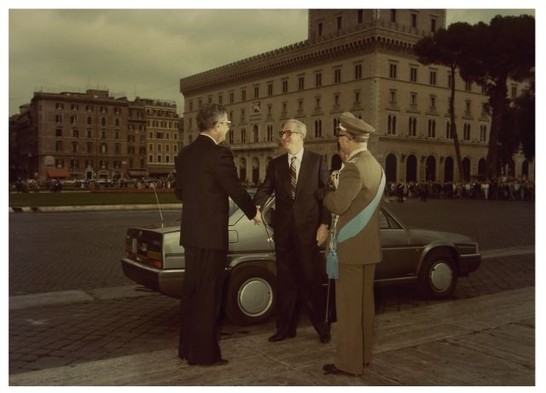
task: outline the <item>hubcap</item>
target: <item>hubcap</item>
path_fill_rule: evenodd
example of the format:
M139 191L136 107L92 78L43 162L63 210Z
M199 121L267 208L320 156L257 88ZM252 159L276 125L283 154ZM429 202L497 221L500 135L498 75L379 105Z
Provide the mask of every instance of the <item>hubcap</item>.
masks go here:
M438 292L442 292L448 290L452 283L453 279L453 272L449 264L445 262L438 262L433 268L430 273L430 279L431 285L434 290Z
M269 310L272 304L273 299L272 288L266 280L259 278L252 278L242 284L238 293L238 301L239 307L243 314L253 317L261 316Z

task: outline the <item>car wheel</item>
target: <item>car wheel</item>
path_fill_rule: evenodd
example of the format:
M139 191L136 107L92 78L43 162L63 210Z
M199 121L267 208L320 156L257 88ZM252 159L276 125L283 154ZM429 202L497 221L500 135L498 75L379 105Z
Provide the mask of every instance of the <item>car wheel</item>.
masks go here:
M428 254L419 274L419 288L423 296L430 299L444 299L451 296L456 286L457 280L457 274L456 267L453 256L448 250L433 250Z
M249 325L262 323L270 319L274 313L276 295L274 289L275 277L273 273L266 269L261 267L250 265L252 266L241 266L234 269L230 275L229 280L226 297L225 312L228 318L234 323L240 325Z

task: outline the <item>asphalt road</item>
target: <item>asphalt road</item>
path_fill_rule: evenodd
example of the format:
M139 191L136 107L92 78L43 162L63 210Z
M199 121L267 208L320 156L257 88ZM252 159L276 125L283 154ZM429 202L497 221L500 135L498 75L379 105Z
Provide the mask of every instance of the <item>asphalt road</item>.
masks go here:
M159 213L155 210L145 211L70 212L44 213L10 213L9 218L9 296L74 289L90 289L132 284L122 275L119 260L123 253L125 231L128 226L159 223ZM432 200L425 202L410 200L403 203L387 203L388 207L400 217L409 226L467 234L477 239L482 250L528 245L533 245L535 238L535 203L514 201ZM179 217L179 210L163 210L164 221L174 223Z

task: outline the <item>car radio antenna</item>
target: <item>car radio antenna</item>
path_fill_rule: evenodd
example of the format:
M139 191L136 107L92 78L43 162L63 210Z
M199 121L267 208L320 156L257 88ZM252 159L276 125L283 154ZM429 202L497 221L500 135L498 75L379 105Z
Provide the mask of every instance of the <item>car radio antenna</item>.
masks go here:
M151 185L152 189L153 187L155 197L159 212L161 221L161 226L163 229L164 225L164 222L162 214L161 207L159 202L158 197L156 190L155 183L152 182Z

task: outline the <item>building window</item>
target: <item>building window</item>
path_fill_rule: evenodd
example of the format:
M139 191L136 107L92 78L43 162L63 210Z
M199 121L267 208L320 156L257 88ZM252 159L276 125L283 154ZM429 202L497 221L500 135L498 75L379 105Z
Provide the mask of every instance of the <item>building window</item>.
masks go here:
M61 141L56 141L55 147L55 151L58 152L62 152L63 150L63 142Z
M106 119L105 117L101 117L101 124L102 126L106 126Z
M410 81L416 83L417 81L417 67L410 67Z
M355 93L354 103L356 104L360 104L361 102L361 93L362 92L358 91L353 92Z
M411 15L411 27L415 29L416 27L417 29L417 14L413 13Z
M429 119L428 122L428 137L431 138L435 138L436 136L436 121L433 119Z
M334 70L334 83L336 83L336 84L341 82L341 68L340 70L339 68Z
M431 21L431 32L436 32L436 19L432 18Z
M463 140L468 141L471 139L471 124L469 123L465 123L463 129Z
M63 135L63 129L59 127L57 127L55 133L56 137L62 137Z
M359 24L363 23L363 10L357 10L357 23Z
M467 91L471 91L472 89L472 82L470 81L465 81L465 90Z
M234 103L234 94L235 93L231 92L229 94L229 103L232 104Z
M240 140L242 144L246 143L246 128L242 128L240 132Z
M244 90L241 90L241 101L246 101L246 89L242 89Z
M267 141L269 142L273 141L273 125L269 124L266 129L267 129Z
M218 96L218 103L222 105L223 103L223 96L224 95L220 94Z
M288 80L283 80L282 83L282 91L283 93L287 93L288 91Z
M255 86L254 89L254 98L257 99L259 98L259 86Z
M411 107L415 108L417 105L417 93L413 92L411 93L410 94L410 103Z
M315 87L321 87L322 85L322 74L320 72L315 74Z
M58 110L63 110L64 108L64 104L62 103L56 103L55 109L56 108Z
M273 94L273 83L269 83L268 86L268 95L270 98Z
M513 100L517 98L517 86L513 85L512 87L511 85L511 99L513 99Z
M396 124L397 120L396 115L388 115L387 122L387 134L390 135L396 135Z
M481 125L480 128L480 142L486 142L487 134L487 126L485 125Z
M390 21L393 23L397 22L396 21L396 11L395 9L391 9L390 12Z
M417 118L413 116L411 116L409 117L408 126L408 135L411 136L416 136L417 126Z
M446 123L446 139L453 139L453 134L451 128L451 123L452 122L448 121Z
M72 137L74 138L78 138L79 136L79 132L78 128L73 128L72 131Z
M323 33L323 24L324 23L320 22L318 24L318 36L321 37L322 37Z
M337 29L338 31L342 29L342 16L337 16L336 21L337 19Z
M394 105L397 103L397 91L395 90L390 90L389 95L389 104Z
M321 99L320 97L316 97L315 100L315 110L320 110L321 106Z
M103 143L102 145L101 143L100 150L100 151L102 154L106 154L107 152L107 144Z
M436 80L437 74L438 73L434 70L432 70L430 71L429 80L429 84L435 86L437 82Z
M431 112L435 112L436 110L436 96L432 95L430 97L430 110Z
M61 124L63 122L63 118L62 115L58 114L56 115L55 116L55 120L57 124Z
M322 137L322 120L315 120L314 125L314 133L315 137L319 138Z
M361 79L362 77L362 64L356 64L354 70L354 79L357 80Z
M256 126L254 126L253 131L253 142L257 143L258 141L259 143L259 136L258 127Z
M298 76L298 90L304 90L304 76L300 76L299 78Z
M389 66L389 77L392 79L397 79L397 64L394 63L390 63Z
M465 103L465 116L470 117L472 115L471 112L471 100L466 100Z
M340 95L339 93L335 93L334 96L334 107L337 108L339 107L340 103Z

